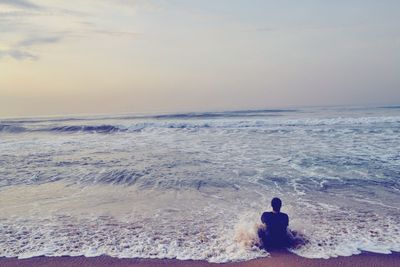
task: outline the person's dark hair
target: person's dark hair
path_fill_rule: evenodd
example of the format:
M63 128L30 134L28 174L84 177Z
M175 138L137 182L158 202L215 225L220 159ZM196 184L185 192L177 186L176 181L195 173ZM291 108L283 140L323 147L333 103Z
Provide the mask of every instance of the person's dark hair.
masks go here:
M282 205L282 201L278 198L276 197L272 199L271 204L272 207L275 212L280 212L280 211Z

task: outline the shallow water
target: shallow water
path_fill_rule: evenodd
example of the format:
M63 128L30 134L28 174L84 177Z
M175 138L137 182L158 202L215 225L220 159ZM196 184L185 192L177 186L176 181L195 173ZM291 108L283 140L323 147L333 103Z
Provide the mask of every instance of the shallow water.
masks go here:
M273 110L203 113L171 114L152 116L136 116L130 115L63 118L28 118L0 120L0 256L31 257L37 255L81 255L92 256L104 254L119 257L202 259L214 262L251 259L267 254L254 246L260 214L266 210L272 197L279 196L284 202L283 211L289 213L291 228L306 236L309 243L292 251L300 256L322 258L355 254L362 250L384 253L400 250L400 108L368 107L334 108L307 108L292 110Z

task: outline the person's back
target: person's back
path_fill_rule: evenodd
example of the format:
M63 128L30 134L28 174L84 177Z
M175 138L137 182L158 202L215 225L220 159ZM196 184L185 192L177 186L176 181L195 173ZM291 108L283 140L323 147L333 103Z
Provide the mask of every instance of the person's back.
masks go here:
M260 233L260 237L263 243L263 247L284 247L289 245L289 239L287 233L287 228L289 224L289 218L287 214L280 212L280 209L282 204L280 198L275 198L270 202L273 208L273 212L264 212L261 217L261 221L266 225L266 229L264 232Z

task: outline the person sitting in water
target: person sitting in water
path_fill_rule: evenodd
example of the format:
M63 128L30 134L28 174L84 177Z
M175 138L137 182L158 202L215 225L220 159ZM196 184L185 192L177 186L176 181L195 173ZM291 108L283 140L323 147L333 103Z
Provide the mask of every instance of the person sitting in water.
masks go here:
M265 230L259 230L259 236L262 242L263 248L279 248L288 247L290 244L290 238L288 234L287 228L289 224L289 218L287 214L280 212L282 201L278 198L272 198L271 205L274 211L270 212L264 212L261 217L262 223L265 224L266 228Z

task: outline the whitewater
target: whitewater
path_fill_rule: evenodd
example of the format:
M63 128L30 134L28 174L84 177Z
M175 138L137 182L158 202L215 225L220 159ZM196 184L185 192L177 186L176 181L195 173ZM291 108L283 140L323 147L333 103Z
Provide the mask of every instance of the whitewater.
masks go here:
M256 233L262 212L268 210L271 197L280 197L283 201L282 210L290 215L290 228L305 237L307 243L290 251L304 257L323 258L354 255L364 251L387 253L400 250L400 106L386 107L333 107L255 110L146 115L125 114L121 115L76 116L0 119L0 256L24 258L39 256L83 255L87 256L108 255L121 258L168 258L202 260L213 262L226 262L252 259L269 255L256 246Z

